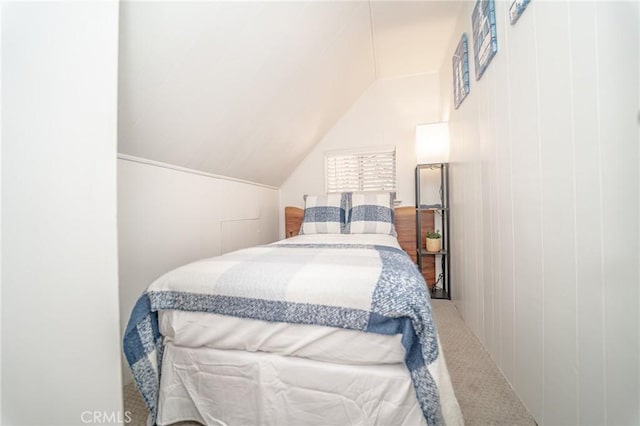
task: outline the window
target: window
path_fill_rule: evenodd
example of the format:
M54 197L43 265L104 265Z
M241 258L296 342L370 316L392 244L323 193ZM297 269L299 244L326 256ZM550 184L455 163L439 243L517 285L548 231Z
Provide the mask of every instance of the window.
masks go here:
M326 154L326 182L327 192L368 191L396 191L396 178L395 147L386 149L355 152L330 152Z

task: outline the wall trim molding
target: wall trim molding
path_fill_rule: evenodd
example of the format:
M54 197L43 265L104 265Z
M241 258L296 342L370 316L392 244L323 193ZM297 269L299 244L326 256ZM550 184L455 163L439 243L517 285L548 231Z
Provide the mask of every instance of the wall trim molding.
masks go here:
M279 190L279 188L274 186L259 183L232 177L214 174L197 170L157 161L135 156L119 153L118 152L117 158L122 160L134 162L147 165L169 169L185 173L193 174L207 177L217 179L225 180L261 187L275 190Z

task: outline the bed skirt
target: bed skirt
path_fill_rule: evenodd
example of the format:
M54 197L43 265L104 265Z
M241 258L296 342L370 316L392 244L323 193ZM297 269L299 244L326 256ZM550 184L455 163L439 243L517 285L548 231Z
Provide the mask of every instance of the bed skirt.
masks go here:
M347 365L268 353L213 349L208 347L188 348L168 343L165 347L159 398L157 425L167 425L181 421L196 421L208 425L317 425L340 424L391 425L405 426L426 425L408 370L404 364L368 365ZM447 371L437 371L440 366L432 366L441 392L443 415L448 425L463 424Z

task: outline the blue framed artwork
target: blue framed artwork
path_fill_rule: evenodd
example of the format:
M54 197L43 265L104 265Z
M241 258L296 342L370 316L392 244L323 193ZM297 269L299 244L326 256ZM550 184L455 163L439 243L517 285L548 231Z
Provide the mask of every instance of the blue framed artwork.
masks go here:
M457 109L470 91L468 53L468 46L466 33L464 32L452 58L453 70L454 105L456 110Z
M495 7L494 0L477 0L472 15L472 23L474 47L474 55L476 80L480 79L492 59L498 50L496 28Z
M509 10L510 21L511 25L514 25L522 14L531 0L513 0Z

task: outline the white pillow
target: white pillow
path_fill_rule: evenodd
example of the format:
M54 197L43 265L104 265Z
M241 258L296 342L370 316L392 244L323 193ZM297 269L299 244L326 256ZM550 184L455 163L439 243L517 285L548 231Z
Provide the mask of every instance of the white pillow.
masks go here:
M348 222L346 228L345 233L356 234L385 234L397 236L394 224L394 208L393 204L395 197L395 193L391 192L355 192L350 194L350 199L348 214Z
M335 193L326 195L304 195L305 206L303 219L300 234L341 234L346 224L345 215L345 205L343 202L344 194L340 193Z

